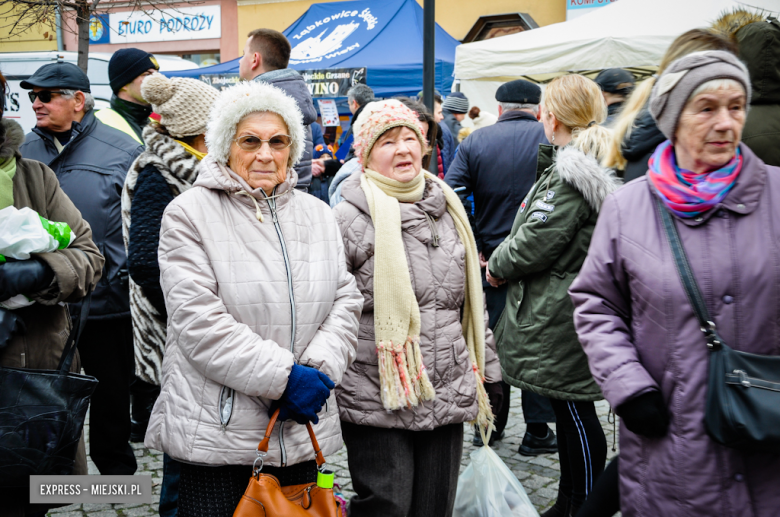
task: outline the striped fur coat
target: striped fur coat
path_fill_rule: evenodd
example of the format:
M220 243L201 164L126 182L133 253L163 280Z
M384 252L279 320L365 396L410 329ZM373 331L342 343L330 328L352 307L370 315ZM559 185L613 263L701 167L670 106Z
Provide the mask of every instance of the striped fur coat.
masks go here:
M130 300L133 329L136 375L144 381L157 385L161 383L162 365L166 336L167 317L159 281L159 267L157 259L157 251L162 215L167 205L176 196L191 188L198 175L199 160L188 152L172 138L158 133L148 125L142 134L147 149L135 160L128 173L122 195L122 215L124 243L127 251L130 274Z

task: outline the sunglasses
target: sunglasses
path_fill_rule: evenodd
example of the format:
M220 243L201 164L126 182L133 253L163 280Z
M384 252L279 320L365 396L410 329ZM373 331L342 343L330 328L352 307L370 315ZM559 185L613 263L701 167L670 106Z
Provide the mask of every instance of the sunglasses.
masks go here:
M35 102L36 96L43 103L47 103L51 102L52 98L52 94L62 94L65 92L59 91L50 91L45 90L37 92L31 91L27 93L31 102Z
M256 152L261 148L264 142L267 142L270 148L276 151L280 151L288 147L292 144L292 140L290 136L286 135L275 135L267 140L260 139L259 137L252 135L244 135L234 140L241 149L250 152Z

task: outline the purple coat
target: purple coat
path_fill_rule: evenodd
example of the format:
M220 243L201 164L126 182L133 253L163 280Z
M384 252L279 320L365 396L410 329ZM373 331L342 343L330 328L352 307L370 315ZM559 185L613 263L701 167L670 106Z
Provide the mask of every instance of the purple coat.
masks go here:
M708 437L703 423L708 370L708 347L675 269L673 258L655 206L655 191L644 176L611 194L603 204L587 258L570 291L575 307L575 326L589 361L590 368L606 399L615 407L645 392L659 389L668 405L671 420L668 434L662 439L648 439L630 432L620 424L620 487L622 516L671 517L681 516L772 517L780 515L780 454L745 453L721 446ZM724 342L736 350L768 355L780 355L780 168L766 165L745 145L739 145L744 157L743 167L735 185L722 204L696 219L677 219L677 227L697 281Z

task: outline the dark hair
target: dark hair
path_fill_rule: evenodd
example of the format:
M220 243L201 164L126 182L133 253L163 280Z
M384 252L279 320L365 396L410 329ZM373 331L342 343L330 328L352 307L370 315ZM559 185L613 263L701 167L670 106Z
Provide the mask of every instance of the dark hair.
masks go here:
M251 39L249 47L253 52L260 53L263 59L263 67L266 72L281 69L287 68L291 53L291 45L285 36L280 32L270 29L261 28L252 31L247 35Z
M422 164L423 169L428 169L432 156L431 151L435 149L438 132L438 126L433 117L425 105L418 101L407 97L397 97L396 99L413 111L417 113L419 121L427 123L428 130L425 136L428 142L429 152L423 157Z
M349 89L348 94L347 92L348 99L356 101L359 106L363 106L374 100L374 93L372 89L367 85L362 83L358 83Z
M468 113L469 118L474 119L478 118L480 116L480 112L481 112L480 108L476 106L472 106Z

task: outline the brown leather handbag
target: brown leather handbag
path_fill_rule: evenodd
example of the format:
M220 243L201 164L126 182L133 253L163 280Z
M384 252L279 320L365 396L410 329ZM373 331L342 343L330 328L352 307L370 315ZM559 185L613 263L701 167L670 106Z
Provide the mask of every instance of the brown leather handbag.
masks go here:
M340 505L335 499L332 488L324 488L313 483L281 487L277 478L269 474L262 474L263 459L267 453L270 437L279 413L278 408L271 418L263 439L258 446L253 473L246 490L234 512L233 517L341 517ZM314 448L318 468L322 474L325 461L310 422L306 425Z

